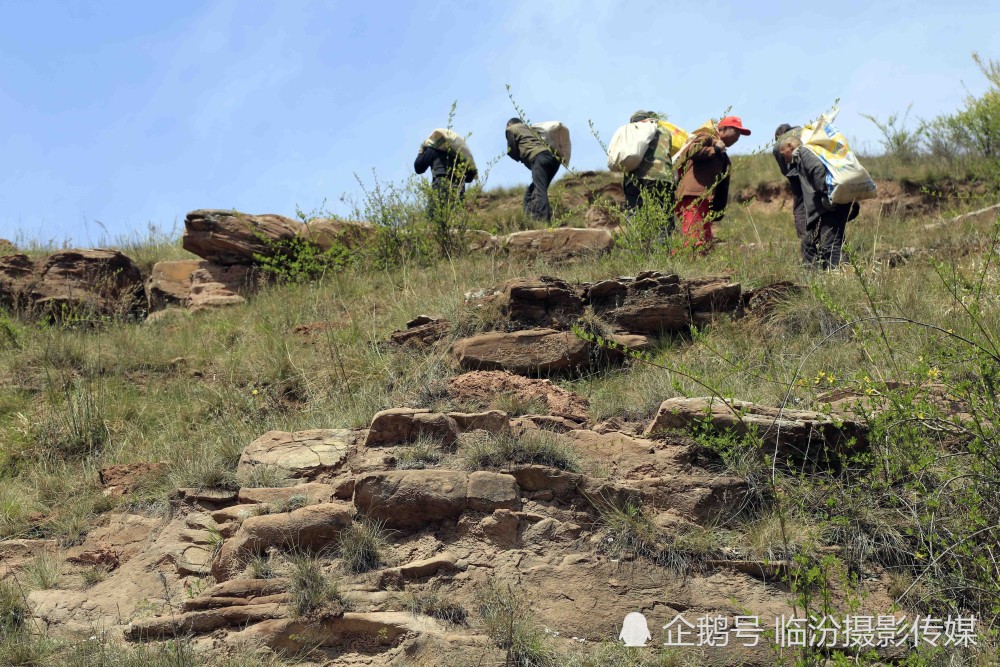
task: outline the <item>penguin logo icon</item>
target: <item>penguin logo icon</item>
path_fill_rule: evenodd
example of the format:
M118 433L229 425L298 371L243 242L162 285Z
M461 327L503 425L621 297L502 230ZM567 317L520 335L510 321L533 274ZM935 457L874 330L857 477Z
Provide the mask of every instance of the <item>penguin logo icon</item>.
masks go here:
M630 647L644 647L647 641L652 639L645 616L641 613L637 612L631 612L625 617L619 639L623 641L625 646Z

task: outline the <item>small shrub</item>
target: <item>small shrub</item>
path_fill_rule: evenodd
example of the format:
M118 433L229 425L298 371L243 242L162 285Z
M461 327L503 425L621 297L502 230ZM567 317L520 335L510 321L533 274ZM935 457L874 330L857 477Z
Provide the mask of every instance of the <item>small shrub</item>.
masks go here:
M505 392L496 395L491 402L490 407L504 412L513 417L527 415L535 415L546 414L550 411L544 398L539 396L526 397L515 392Z
M345 568L351 573L363 573L377 568L383 564L387 547L387 537L383 522L364 518L355 521L340 534L339 545Z
M248 565L248 572L251 578L258 579L270 579L276 577L276 572L274 566L269 557L261 555L255 555L250 561Z
M651 519L643 510L642 506L636 502L628 501L621 503L599 498L595 503L598 514L597 526L603 533L601 548L610 558L617 560L632 560L641 557L657 560L662 548L663 538Z
M293 484L288 470L280 466L258 465L249 467L236 474L236 483L241 488L245 487L254 488L265 488L286 487Z
M4 639L8 636L20 631L31 616L23 591L16 583L10 580L2 580L0 584L0 639Z
M100 565L85 569L82 574L83 584L85 588L89 588L107 579L110 570L107 567Z
M465 625L468 618L468 612L461 604L442 593L439 586L435 585L425 590L408 590L404 597L404 603L408 610L415 615L422 614L433 617L446 622L458 625Z
M207 545L214 556L223 546L225 539L219 527L217 526L211 525L206 527L206 531L208 534L208 538Z
M357 254L339 242L332 243L330 248L325 250L313 241L299 237L276 241L260 235L260 239L267 247L269 252L253 255L262 271L280 283L299 284L320 280L328 274L342 270L357 261Z
M792 516L781 517L777 512L771 512L746 526L740 545L747 557L770 561L790 558L796 554L810 549L819 542L819 528L814 520Z
M235 472L223 458L213 455L209 455L185 461L172 468L170 476L171 484L177 488L188 487L207 489L238 490L240 487Z
M279 513L284 513L291 512L309 505L310 501L306 495L300 494L295 494L284 500L273 505L274 512Z
M87 457L97 453L111 440L111 432L108 424L106 392L101 381L74 379L61 382L61 387L50 386L50 390L61 393L61 400L56 403L54 409L47 413L47 418L38 422L33 433L35 440L47 450L67 459Z
M0 350L21 350L20 336L16 327L12 321L6 316L0 313Z
M492 580L478 592L477 599L482 624L485 632L499 649L507 651L507 664L517 667L553 667L557 664L555 651L549 646L544 633L538 626L531 612L526 598L520 590L516 590L509 584Z
M615 251L619 253L633 254L645 256L652 250L662 250L675 247L676 243L670 231L675 225L675 216L671 199L664 205L657 201L646 202L628 218L616 207L610 206L606 208L613 220L618 221L623 227L615 242ZM675 229L674 234L678 233Z
M25 575L28 582L35 590L48 590L56 587L62 574L62 561L59 555L51 552L43 552L30 563L25 570Z
M322 566L319 560L304 554L296 554L291 558L292 570L289 591L292 602L292 608L296 616L302 617L307 616L321 609L332 602L340 600L340 592L335 582L331 581L323 571Z
M722 532L714 527L692 525L666 534L659 529L637 501L628 500L623 502L601 498L594 501L598 514L597 528L603 533L599 549L611 558L620 561L630 561L643 558L657 565L667 567L680 575L695 569L706 560L722 557Z
M274 514L291 512L306 506L310 504L308 497L304 495L298 494L292 496L287 499L271 504L267 504L263 503L251 505L250 512L252 516L261 516Z
M14 537L21 534L26 530L28 523L27 518L32 511L30 502L21 494L12 489L0 489L0 538Z
M437 465L441 460L442 456L435 443L422 442L418 442L414 445L401 450L396 457L396 467L400 469L422 469L431 466Z
M479 333L501 329L507 320L506 310L508 305L507 299L499 295L480 299L475 299L462 303L458 309L457 320L454 330L454 336L459 337L470 336Z
M901 119L898 113L891 113L885 121L879 120L875 115L866 114L860 115L874 124L882 135L880 141L885 155L894 157L907 164L920 156L921 146L927 131L927 125L921 124L911 130L906 128L907 122L912 105L911 103L907 108Z
M511 434L494 435L483 432L474 432L462 435L460 452L466 463L466 467L472 470L504 467L516 464L539 464L569 471L579 470L579 460L571 445L557 434L541 430L536 430L519 435Z
M9 665L21 667L49 667L53 664L52 659L60 647L60 643L45 636L22 631L5 637L0 637L0 665Z
M76 499L79 503L66 508L56 508L50 516L46 526L45 532L59 540L61 546L74 546L82 543L94 516L93 507L87 502L92 499L83 494Z

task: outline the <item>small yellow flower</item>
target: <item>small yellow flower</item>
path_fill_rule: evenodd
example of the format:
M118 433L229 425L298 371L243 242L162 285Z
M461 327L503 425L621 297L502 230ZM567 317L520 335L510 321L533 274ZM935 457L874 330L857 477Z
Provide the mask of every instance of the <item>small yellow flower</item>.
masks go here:
M257 389L253 389L251 392L252 395L256 396L259 394L259 390Z
M940 375L940 370L935 367L928 370L927 373L928 378L932 379L937 379Z

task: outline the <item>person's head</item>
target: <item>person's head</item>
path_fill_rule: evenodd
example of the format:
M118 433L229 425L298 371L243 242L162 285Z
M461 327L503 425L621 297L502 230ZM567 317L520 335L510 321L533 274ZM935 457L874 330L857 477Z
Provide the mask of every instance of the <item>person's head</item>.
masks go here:
M509 129L512 125L524 123L523 122L519 117L514 117L510 119L509 119L506 126Z
M779 153L787 163L791 162L795 150L802 145L800 137L790 136L782 140L778 146Z
M643 110L639 110L634 112L630 118L629 122L634 123L639 122L645 120L658 118L655 112Z
M776 128L774 137L776 141L777 140L792 129L792 126L786 123L783 123Z
M740 118L735 116L727 116L719 121L717 128L720 140L728 147L736 143L740 136L746 135L750 135L751 131L743 126Z

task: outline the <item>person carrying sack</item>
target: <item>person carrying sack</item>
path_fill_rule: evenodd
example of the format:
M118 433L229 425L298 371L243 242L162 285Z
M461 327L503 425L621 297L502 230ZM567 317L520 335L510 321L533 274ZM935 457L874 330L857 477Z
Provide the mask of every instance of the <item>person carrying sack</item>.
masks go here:
M675 225L674 213L675 179L672 162L672 135L658 127L643 156L639 166L624 175L623 184L626 211L634 212L644 205L652 204L661 207L668 217L666 225L660 232L668 237L674 231ZM656 123L659 115L651 111L640 110L632 114L629 123L647 122Z
M551 147L533 129L528 127L520 118L511 118L507 124L505 133L508 146L508 157L521 163L531 171L532 182L526 190L523 203L525 213L534 219L547 222L551 220L552 215L548 195L548 189L561 164Z
M787 179L793 202L793 218L796 234L800 244L800 252L805 262L806 253L804 241L806 237L806 213L801 184L796 166L789 164L780 153L779 148L782 141L790 137L799 137L803 128L799 126L792 126L788 124L782 124L775 129L775 143L772 150L773 156L783 176Z
M806 266L828 269L838 268L842 261L842 250L847 222L857 217L860 209L858 202L834 204L831 200L827 184L827 170L822 161L795 136L788 136L779 143L779 153L786 162L797 174L801 188L806 216L806 227L802 245L803 259Z
M432 188L428 203L428 215L431 220L437 220L440 215L447 215L450 207L464 200L465 184L470 183L478 177L476 167L460 153L450 149L447 143L439 141L437 147L430 145L428 139L420 148L414 163L414 172L419 175L430 169L432 177Z
M731 163L727 151L741 136L750 135L751 131L743 126L740 117L726 116L715 125L696 130L678 157L678 176L676 214L682 225L682 233L685 238L685 246L693 245L705 252L712 246L714 239L712 229L712 220L721 220L728 203Z

